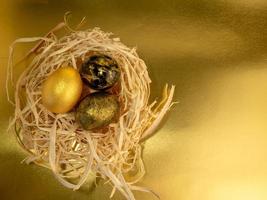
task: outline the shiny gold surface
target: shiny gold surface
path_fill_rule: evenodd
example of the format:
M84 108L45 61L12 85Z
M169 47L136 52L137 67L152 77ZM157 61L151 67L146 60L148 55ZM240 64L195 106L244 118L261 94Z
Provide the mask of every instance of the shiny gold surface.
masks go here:
M0 139L0 200L24 199L31 200L52 199L81 200L85 199L98 200L108 199L110 188L106 185L95 188L87 186L74 192L62 187L48 170L33 165L19 164L25 155L18 146L13 136L6 133L8 119L12 112L12 108L6 101L4 86L8 49L8 45L15 39L19 37L43 35L62 19L63 14L70 10L74 13L73 25L86 14L89 27L99 26L106 31L114 32L126 44L138 47L139 54L148 64L152 80L152 97L158 96L165 82L176 84L177 88L175 99L180 102L170 113L161 130L146 143L143 154L146 165L147 173L141 184L149 187L158 193L163 200L266 200L267 196L267 56L267 2L263 0L160 0L111 1L107 0L53 0L2 0L0 4L0 66L1 71L0 110L1 114L0 126L1 130ZM149 200L154 198L148 194L136 193L138 200ZM23 55L23 49L15 52L18 57ZM113 199L124 199L117 193Z
M52 112L59 113L65 113L71 110L75 105L78 101L81 95L82 91L82 81L79 73L77 70L70 66L66 67L64 67L60 68L47 77L42 86L42 102L45 107Z

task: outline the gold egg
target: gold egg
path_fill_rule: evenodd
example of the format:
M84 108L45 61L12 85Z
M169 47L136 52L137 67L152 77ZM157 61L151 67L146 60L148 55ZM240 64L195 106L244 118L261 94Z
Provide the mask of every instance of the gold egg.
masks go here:
M79 72L72 67L69 66L60 68L51 74L45 81L42 86L42 102L45 107L50 111L56 113L65 113L71 110L75 105L78 101L81 95L82 89L82 81Z

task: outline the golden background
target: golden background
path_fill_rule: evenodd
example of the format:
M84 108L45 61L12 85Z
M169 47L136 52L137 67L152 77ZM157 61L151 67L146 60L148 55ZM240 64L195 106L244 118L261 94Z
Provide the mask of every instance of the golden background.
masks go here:
M82 199L101 200L108 199L110 190L107 185L94 188L88 186L76 192L63 188L55 179L50 171L39 167L20 163L25 155L18 146L13 135L6 134L6 127L14 109L7 103L4 86L8 51L8 47L15 38L24 37L41 36L59 22L66 11L72 11L74 24L80 20L83 16L87 16L87 27L97 26L120 37L125 44L138 47L139 54L147 63L152 80L152 96L157 98L165 82L174 83L177 87L175 98L179 103L173 108L160 131L145 144L144 157L147 173L141 185L150 187L160 195L162 200L267 200L267 194L267 4L266 0L153 0L116 1L103 0L0 0L0 86L0 200L53 200L60 199L71 200ZM136 193L137 200L149 200L155 199L149 194ZM124 199L117 193L113 199L118 200ZM18 58L25 52L16 51Z

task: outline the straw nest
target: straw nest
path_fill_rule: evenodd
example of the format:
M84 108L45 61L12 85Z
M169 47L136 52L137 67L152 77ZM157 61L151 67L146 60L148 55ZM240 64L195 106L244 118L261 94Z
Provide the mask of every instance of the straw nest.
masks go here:
M142 142L152 134L166 113L172 105L172 100L174 92L174 86L165 86L161 101L149 103L150 89L150 80L145 62L139 58L135 48L130 48L121 43L119 38L114 38L111 33L106 33L97 28L80 31L71 29L66 23L62 22L52 30L45 37L23 38L17 40L11 45L7 81L7 90L8 100L15 106L15 113L9 127L10 131L15 129L16 136L19 142L29 155L26 159L26 163L34 163L51 169L57 179L65 186L74 190L79 189L85 182L87 178L93 174L104 179L113 186L111 197L117 189L129 200L134 200L133 190L148 192L152 191L135 185L144 176L145 171L141 155ZM120 89L117 93L121 105L120 116L118 122L109 124L107 128L97 131L84 131L75 120L74 110L64 114L56 114L49 111L42 105L41 96L42 83L56 70L66 64L79 69L80 63L86 59L91 52L95 52L107 55L115 59L118 63L121 71L120 84ZM9 93L13 80L13 48L16 43L39 42L28 54L35 54L30 63L17 80L14 89L14 96ZM56 36L56 31L64 27L68 33L62 37Z

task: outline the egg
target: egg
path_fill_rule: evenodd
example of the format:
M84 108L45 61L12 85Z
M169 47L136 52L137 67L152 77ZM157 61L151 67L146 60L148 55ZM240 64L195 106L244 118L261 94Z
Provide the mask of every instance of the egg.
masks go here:
M76 111L76 119L85 130L87 130L104 127L105 126L109 124L113 121L115 120L119 113L119 110L120 106L116 96L105 92L97 92L89 95L82 100L79 105Z
M57 70L47 77L42 86L42 104L50 111L56 113L65 113L71 110L75 106L79 99L81 95L82 89L83 84L79 72L71 66L65 66L67 67L62 67Z
M118 65L116 61L110 57L105 55L93 55L83 63L80 71L83 81L90 87L93 89L98 90L103 90L112 87L119 79L120 75L120 71Z

